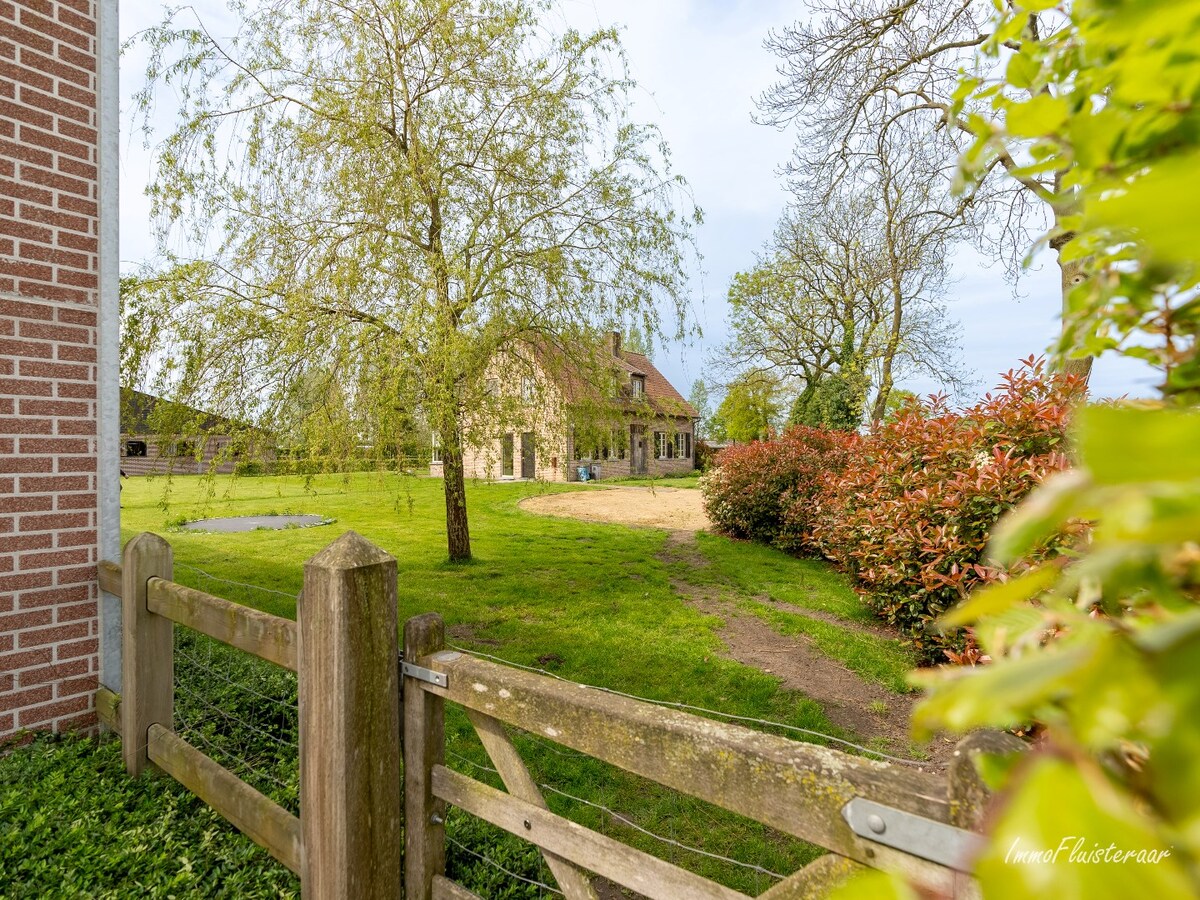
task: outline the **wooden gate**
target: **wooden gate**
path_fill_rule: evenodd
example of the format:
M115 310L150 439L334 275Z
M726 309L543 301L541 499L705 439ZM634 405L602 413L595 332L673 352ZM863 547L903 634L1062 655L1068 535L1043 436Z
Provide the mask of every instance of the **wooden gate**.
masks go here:
M405 896L410 900L475 896L445 877L445 821L447 803L536 844L568 900L595 899L589 871L650 898L747 900L743 894L552 813L505 730L506 723L832 851L760 895L770 900L818 896L854 871L869 867L893 869L946 895L973 892L965 872L975 836L959 825L973 826L985 795L973 773L972 754L993 742L972 737L962 744L950 779L673 710L445 649L441 619L432 613L407 621L404 634ZM507 789L507 794L444 765L444 702L462 706Z
M146 532L125 546L122 565L100 564L101 588L122 598L123 624L122 694L102 688L96 693L100 721L121 735L126 771L136 777L152 765L172 776L300 877L304 898L396 898L401 884L401 798L398 637L395 559L354 532L347 532L306 563L297 621L270 615L173 582L172 548L163 538ZM175 622L299 674L299 763L301 816L290 813L174 732L173 628Z
M760 895L769 900L818 896L847 875L864 867L893 868L943 894L972 894L968 862L986 793L973 771L976 751L1013 748L1001 735L976 735L959 744L949 779L685 713L446 649L441 617L430 613L405 622L403 660L397 652L396 560L350 531L307 562L297 621L272 616L173 582L171 545L156 535L141 534L126 546L122 565L100 564L101 586L123 599L123 695L100 688L96 702L102 722L121 734L126 768L135 777L152 765L173 776L301 877L304 898L471 898L473 894L445 877L445 816L448 803L539 846L562 892L571 900L596 897L590 872L652 898L738 900L747 896L551 812L505 729L511 725L831 851ZM173 626L176 622L299 674L300 817L293 815L173 732ZM462 706L508 791L504 792L445 767L444 702Z

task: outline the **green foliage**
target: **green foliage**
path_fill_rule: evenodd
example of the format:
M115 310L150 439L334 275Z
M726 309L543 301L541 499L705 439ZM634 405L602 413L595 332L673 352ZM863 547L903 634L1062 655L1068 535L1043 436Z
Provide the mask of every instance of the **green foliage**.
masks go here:
M1062 895L1121 896L1113 874L1155 886L1157 896L1193 896L1200 888L1200 782L1195 761L1200 751L1200 696L1194 671L1200 648L1200 564L1194 542L1200 521L1200 413L1128 408L1095 408L1081 414L1077 432L1078 469L1055 477L1003 522L991 545L998 563L1016 565L1042 540L1076 520L1095 520L1087 553L1065 568L1037 568L1029 576L975 594L952 620L972 624L982 649L995 660L989 667L926 678L932 696L916 710L916 727L960 732L983 726L1011 727L1036 720L1044 731L1043 751L1009 773L1004 783L1012 799L993 829L990 851L980 861L979 876L999 897L1011 878ZM1158 864L1137 866L1003 865L1004 851L1016 841L1030 849L1052 849L1077 836L1086 837L1085 850L1115 844L1120 850L1172 850Z
M126 776L118 741L40 735L27 747L0 755L0 879L6 898L147 896L298 897L299 880L173 779L153 774L135 781ZM296 741L296 677L290 673L182 628L176 630L176 728L188 739L294 813L298 810L298 773L295 747L279 741Z
M0 883L7 898L107 898L141 896L212 896L261 898L299 895L298 879L237 832L195 796L169 778L152 776L134 782L126 776L117 741L39 735L30 746L0 756Z
M1002 151L1021 161L1010 174L1027 180L1050 172L1055 188L1046 194L1056 213L1055 228L1042 239L1058 249L1064 262L1081 264L1084 271L1069 294L1059 353L1080 356L1113 350L1147 361L1162 371L1167 394L1200 392L1200 362L1195 354L1200 325L1200 266L1195 249L1200 243L1200 221L1194 213L1200 198L1194 173L1200 162L1200 79L1197 74L1200 4L1193 0L1075 0L1068 21L1032 34L1027 14L1050 5L1019 1L999 19L985 67L996 75L964 82L958 107L985 100L997 114L995 122L971 116L976 142L961 160L965 179L974 180L993 165Z
M822 378L814 385L808 386L797 396L789 415L789 424L845 431L855 431L862 425L864 396L842 373L833 373Z
M695 427L695 440L700 441L710 437L711 426L710 421L713 415L710 392L703 378L694 379L688 398L688 401L696 411L699 419Z
M1025 1L999 8L994 56L1010 56L1001 83L964 80L961 95L985 97L1006 114L1009 133L1028 138L1026 172L1040 166L1058 174L1063 227L1049 237L1082 266L1083 277L1072 292L1061 353L1074 354L1116 349L1161 366L1168 402L1094 408L1081 411L1075 429L1076 469L1052 478L1000 524L990 549L997 564L1028 569L1024 576L977 593L947 618L947 624L971 624L992 665L924 677L931 694L915 713L920 730L1033 726L1040 739L1022 761L988 765L1005 801L988 822L988 841L975 870L985 896L1195 897L1200 892L1200 682L1195 675L1200 649L1200 412L1181 403L1197 396L1196 293L1200 256L1193 206L1199 128L1200 5L1193 0L1076 0L1060 29L1031 33L1026 11L1050 5ZM1041 566L1034 550L1046 536L1082 521L1091 524L1089 540L1063 565ZM996 151L997 132L975 121L979 141L963 162L969 176ZM1083 853L1100 855L1082 864L1057 850L1079 842ZM1052 853L1045 861L1011 860L1014 848ZM1132 863L1104 857L1108 853L1135 854Z
M920 402L920 397L912 391L901 389L896 389L891 392L885 405L884 422L893 423L904 410Z
M719 440L728 440L743 443L767 438L777 424L781 410L778 381L769 374L760 372L752 372L738 377L727 387L726 394L713 417L712 437Z
M576 348L570 366L600 372L599 360L579 350L615 321L646 340L686 331L685 266L698 213L671 167L660 133L629 118L630 80L616 32L546 28L552 4L541 0L385 0L364 17L355 5L252 0L234 5L239 17L235 37L219 41L184 7L139 35L150 51L147 85L136 99L148 115L160 90L172 91L180 110L175 128L156 149L157 177L149 190L166 261L160 273L129 283L124 314L125 377L202 409L248 421L295 444L306 471L341 471L344 460L369 455L380 465L417 433L437 432L443 452L450 557L470 557L461 458L475 423L493 437L512 408L486 389L486 372L497 355L527 348Z
M729 535L769 543L777 542L785 548L799 547L808 523L797 520L785 523L784 511L791 506L810 508L826 474L840 472L847 462L851 438L841 433L797 426L774 439L730 447L720 455L718 466L702 478L706 512L716 528Z

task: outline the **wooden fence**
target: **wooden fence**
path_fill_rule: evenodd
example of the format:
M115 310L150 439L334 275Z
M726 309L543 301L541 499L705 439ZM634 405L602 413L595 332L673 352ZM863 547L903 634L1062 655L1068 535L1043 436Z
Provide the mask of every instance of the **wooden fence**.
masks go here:
M305 898L469 898L475 895L445 877L445 819L450 804L537 845L567 900L596 899L591 872L650 898L745 899L743 894L550 812L505 729L509 724L832 851L759 895L767 900L820 896L847 875L868 867L897 869L941 895L971 896L969 861L986 792L975 774L973 755L1020 745L1011 736L976 734L959 744L948 778L712 720L445 649L442 619L431 613L405 622L403 663L398 660L395 560L351 531L307 562L297 622L268 615L172 582L171 546L155 535L143 534L126 545L123 566L101 565L101 586L122 597L124 613L123 697L100 690L101 720L122 734L124 759L132 776L152 764L176 778L300 877ZM298 673L301 816L293 816L172 732L172 624L177 622ZM444 703L448 700L464 708L508 793L445 767Z
M269 615L173 582L171 545L154 534L140 534L125 546L122 565L100 564L101 588L122 598L123 620L122 696L101 688L96 699L101 721L121 735L126 769L135 777L152 764L179 781L300 877L305 898L395 898L400 891L402 793L399 702L399 675L395 559L350 531L305 563L303 592L295 621ZM173 622L183 625L297 673L299 688L299 758L301 817L291 814L173 732Z

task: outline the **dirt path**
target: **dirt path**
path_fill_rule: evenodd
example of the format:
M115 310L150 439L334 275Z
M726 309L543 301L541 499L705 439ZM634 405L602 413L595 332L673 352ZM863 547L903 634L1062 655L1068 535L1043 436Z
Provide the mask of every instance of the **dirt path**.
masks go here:
M908 722L917 695L901 695L866 680L820 651L804 635L782 635L759 617L738 608L736 599L716 585L695 585L682 576L671 579L672 588L687 603L724 621L718 633L725 645L727 657L779 678L783 687L803 694L821 705L830 721L859 739L880 744L878 749L900 756L909 756ZM693 532L672 532L659 556L667 564L686 563L689 569L709 565L698 549ZM767 598L754 598L759 602L848 628L857 627L834 616L771 601ZM929 768L936 771L947 762L949 749L935 745L926 749L930 753Z
M869 681L824 654L804 635L782 635L761 618L738 607L742 597L724 586L692 583L685 574L672 577L670 586L687 603L724 621L718 633L724 643L727 657L777 677L783 687L803 694L821 705L830 721L863 742L878 744L877 749L899 756L909 756L909 718L918 695L900 695ZM710 565L699 549L695 532L710 527L698 490L663 488L612 487L526 498L520 505L530 512L602 522L666 529L670 532L658 558L686 573ZM750 598L764 605L850 629L889 638L896 636L883 627L845 621L829 613L806 609L759 596ZM952 747L937 740L925 750L930 754L929 769L936 770L947 764Z

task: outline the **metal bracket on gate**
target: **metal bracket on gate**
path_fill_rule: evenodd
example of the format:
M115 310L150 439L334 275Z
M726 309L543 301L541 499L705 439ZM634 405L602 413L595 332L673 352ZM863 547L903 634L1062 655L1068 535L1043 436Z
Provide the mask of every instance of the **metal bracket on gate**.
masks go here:
M842 815L855 835L959 871L967 871L967 863L983 839L979 834L862 798L854 798L842 808Z
M403 675L409 677L443 688L448 688L448 675L414 664L402 661L401 664Z

